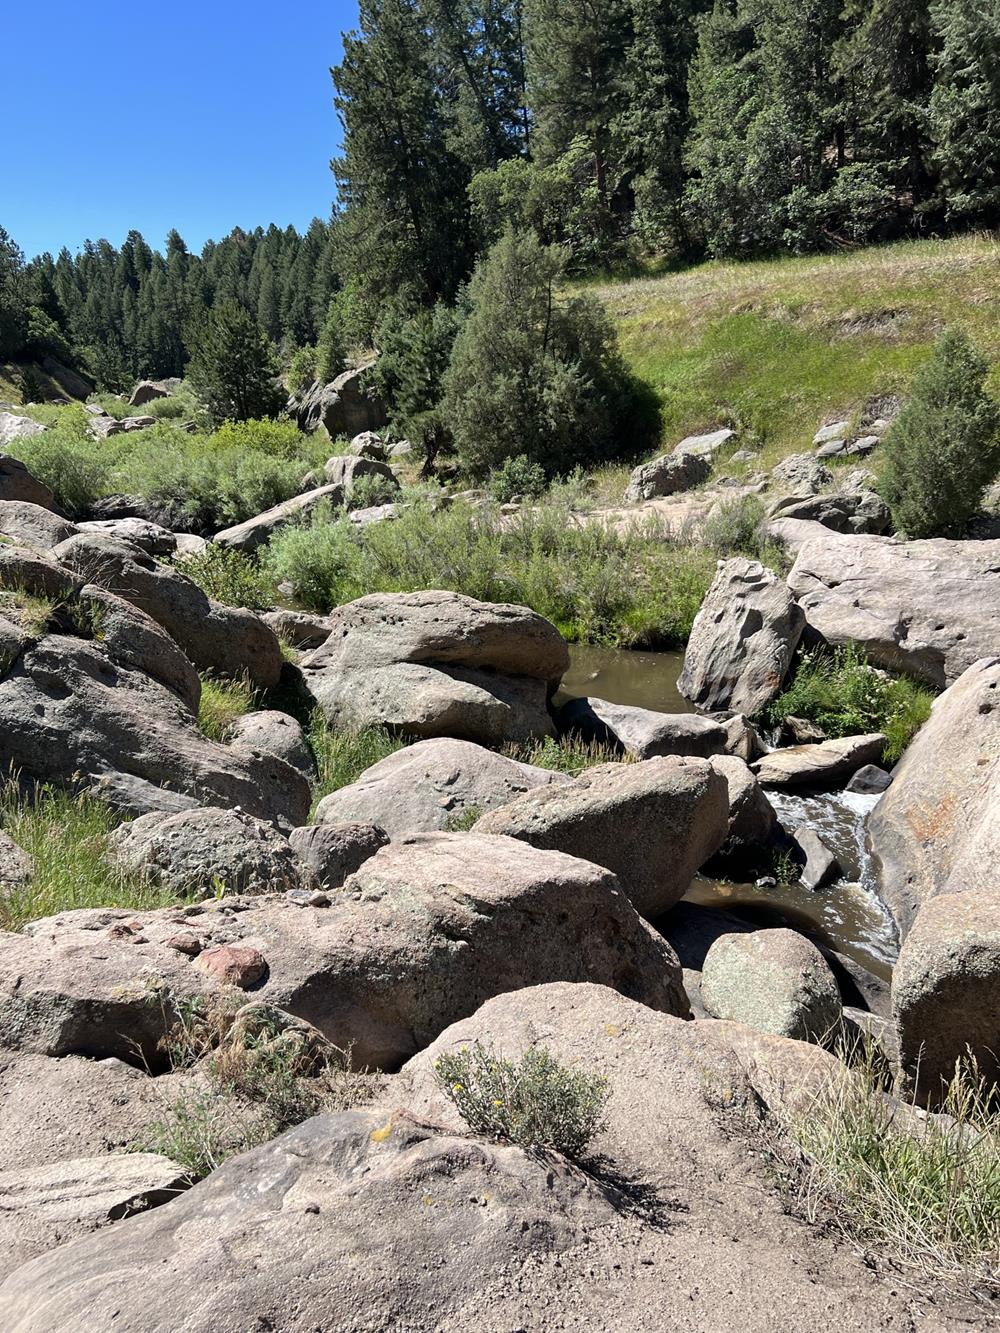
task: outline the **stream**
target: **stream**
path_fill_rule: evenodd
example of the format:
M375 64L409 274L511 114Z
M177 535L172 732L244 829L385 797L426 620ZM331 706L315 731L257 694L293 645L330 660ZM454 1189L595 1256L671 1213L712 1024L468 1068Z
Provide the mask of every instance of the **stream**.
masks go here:
M840 791L808 794L768 790L768 796L786 830L809 826L817 832L839 861L844 875L827 887L813 891L800 884L769 886L696 878L684 900L700 905L723 908L762 925L786 925L799 929L854 960L876 975L888 980L899 947L892 918L876 891L874 874L865 843L866 818L878 798ZM590 645L572 645L570 667L563 680L560 693L563 697L593 696L663 712L692 712L697 711L677 692L676 681L683 664L683 653L634 652Z

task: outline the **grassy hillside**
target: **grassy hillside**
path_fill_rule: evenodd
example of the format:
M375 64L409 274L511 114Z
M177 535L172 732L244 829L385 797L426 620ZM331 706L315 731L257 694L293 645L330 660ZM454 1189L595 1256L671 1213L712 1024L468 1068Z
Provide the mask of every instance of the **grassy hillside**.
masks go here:
M637 373L655 388L663 403L664 445L671 445L686 434L722 423L737 424L756 435L768 462L807 446L822 419L859 412L869 395L904 392L937 333L948 323L964 328L994 361L993 388L1000 394L1000 245L991 238L975 236L946 241L912 242L837 255L747 263L711 263L664 276L594 286L618 323L626 356Z

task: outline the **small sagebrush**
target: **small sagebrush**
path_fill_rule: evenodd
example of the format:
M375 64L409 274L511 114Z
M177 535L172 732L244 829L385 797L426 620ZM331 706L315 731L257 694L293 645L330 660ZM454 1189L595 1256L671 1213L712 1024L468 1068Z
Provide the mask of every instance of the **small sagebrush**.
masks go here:
M604 1125L604 1113L610 1092L605 1078L563 1066L545 1047L531 1048L516 1062L494 1053L477 1042L472 1047L440 1056L433 1066L442 1087L473 1132L497 1140L505 1140L527 1149L552 1149L571 1159L580 1159Z
M210 543L202 553L184 558L178 562L178 567L210 597L226 605L260 611L273 608L277 599L277 592L273 581L261 567L255 558L234 550L228 550Z

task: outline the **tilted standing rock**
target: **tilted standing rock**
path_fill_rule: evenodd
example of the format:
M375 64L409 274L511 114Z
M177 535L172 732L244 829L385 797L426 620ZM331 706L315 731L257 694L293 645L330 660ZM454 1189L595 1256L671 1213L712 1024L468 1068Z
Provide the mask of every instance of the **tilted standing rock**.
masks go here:
M754 715L779 693L806 621L802 611L778 576L758 562L739 557L720 562L717 573L693 624L678 687L683 695L699 707L709 711L728 710Z
M665 713L639 707L619 704L594 697L581 697L568 700L559 710L556 719L561 733L580 735L586 742L606 745L643 759L670 755L694 757L707 757L725 752L729 739L725 727L720 723L694 713Z

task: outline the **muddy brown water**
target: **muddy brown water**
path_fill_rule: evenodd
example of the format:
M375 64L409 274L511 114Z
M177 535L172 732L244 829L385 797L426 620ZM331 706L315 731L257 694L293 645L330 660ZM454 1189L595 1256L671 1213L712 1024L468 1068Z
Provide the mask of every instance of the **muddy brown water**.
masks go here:
M841 792L800 794L774 791L767 793L787 831L800 827L813 828L837 857L843 876L824 889L810 890L800 884L768 886L696 878L685 899L698 905L724 908L761 925L786 925L799 929L853 959L878 976L888 978L899 947L891 916L879 897L866 844L866 821L876 798ZM571 645L571 662L560 689L560 697L592 696L663 712L697 712L677 691L676 682L683 665L683 653L634 652L588 645Z

